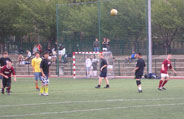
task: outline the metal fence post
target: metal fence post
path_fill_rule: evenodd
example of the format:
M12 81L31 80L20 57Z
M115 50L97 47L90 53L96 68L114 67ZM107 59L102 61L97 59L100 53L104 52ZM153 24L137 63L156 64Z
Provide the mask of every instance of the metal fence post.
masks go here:
M118 60L118 64L119 76L121 75L120 68L120 60Z

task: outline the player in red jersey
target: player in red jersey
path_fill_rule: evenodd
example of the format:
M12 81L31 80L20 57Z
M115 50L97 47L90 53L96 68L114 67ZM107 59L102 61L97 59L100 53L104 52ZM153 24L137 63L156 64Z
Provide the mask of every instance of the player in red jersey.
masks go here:
M7 92L9 94L10 94L11 82L11 76L13 73L14 77L14 81L16 81L16 77L14 69L12 66L12 65L11 61L7 61L7 65L6 65L1 69L0 74L1 75L3 76L3 80L2 81L3 85L2 90L2 94L4 94L4 88L8 87L6 88L8 89Z
M167 59L164 60L162 64L162 67L160 71L161 75L161 81L160 79L158 90L163 91L161 90L166 90L164 87L164 86L168 81L169 80L168 69L171 69L175 74L176 72L172 66L170 59L171 59L171 54L168 54Z

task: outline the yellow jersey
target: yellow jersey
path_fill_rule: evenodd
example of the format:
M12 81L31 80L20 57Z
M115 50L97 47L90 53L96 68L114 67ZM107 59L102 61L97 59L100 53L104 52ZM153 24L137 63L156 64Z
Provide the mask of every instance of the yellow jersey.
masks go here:
M34 72L41 72L40 68L40 64L42 60L41 58L33 58L32 61L32 63L31 63L34 69Z

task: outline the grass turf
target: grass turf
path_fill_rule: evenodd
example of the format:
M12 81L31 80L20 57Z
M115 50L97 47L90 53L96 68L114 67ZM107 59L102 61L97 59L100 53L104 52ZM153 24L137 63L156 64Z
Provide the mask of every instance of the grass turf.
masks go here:
M39 92L35 90L34 86L33 79L29 78L20 78L16 80L18 81L12 83L12 88L13 94L9 96L7 94L3 95L0 95L0 119L8 118L9 119L71 119L98 119L96 118L105 119L172 119L179 119L183 118L184 106L184 87L183 89L184 80L173 80L169 81L165 88L169 89L165 91L157 91L158 80L142 80L143 88L143 94L138 94L135 80L125 79L120 79L110 80L111 85L110 89L103 89L105 88L97 89L93 88L97 85L97 80L82 79L78 80L68 79L50 79L49 92L49 96L39 96L38 94Z

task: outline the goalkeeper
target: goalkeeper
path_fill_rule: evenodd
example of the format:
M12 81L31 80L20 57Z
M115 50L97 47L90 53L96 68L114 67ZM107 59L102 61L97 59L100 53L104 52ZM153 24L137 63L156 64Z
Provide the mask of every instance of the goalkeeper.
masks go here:
M48 90L49 78L48 80L49 74L49 68L51 64L50 60L48 59L49 55L49 53L47 52L44 53L44 58L41 62L40 66L42 77L41 76L42 80L42 85L40 91L40 95L43 95L48 96Z

